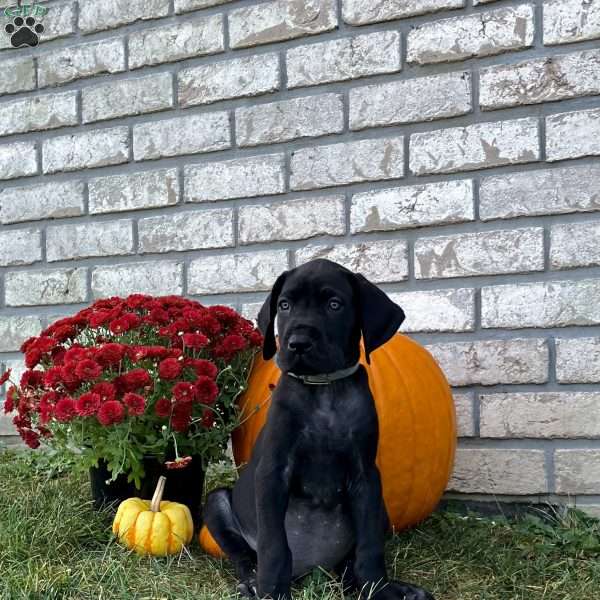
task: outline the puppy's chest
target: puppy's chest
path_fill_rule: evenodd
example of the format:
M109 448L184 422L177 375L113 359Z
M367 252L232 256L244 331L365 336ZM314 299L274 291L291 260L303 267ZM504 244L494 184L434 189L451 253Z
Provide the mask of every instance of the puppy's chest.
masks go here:
M314 455L319 451L330 451L336 453L345 453L351 450L358 440L360 433L355 415L350 414L349 411L337 408L331 404L323 404L314 409L307 415L299 436L299 442L298 449L302 452L307 452Z

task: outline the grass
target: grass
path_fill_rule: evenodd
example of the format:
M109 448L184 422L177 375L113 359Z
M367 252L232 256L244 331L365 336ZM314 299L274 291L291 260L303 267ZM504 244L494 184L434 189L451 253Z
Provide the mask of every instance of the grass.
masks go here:
M69 465L59 465L43 454L21 453L0 450L0 598L8 600L68 599L87 600L140 599L223 600L235 597L235 582L229 563L206 557L194 541L188 552L170 559L140 558L124 550L113 541L110 532L111 514L95 512L91 506L88 482L85 477L71 474ZM387 547L389 570L393 576L428 587L441 600L594 600L600 598L600 522L573 511L560 516L527 516L516 519L489 519L445 510L436 514L416 528L391 538ZM338 584L327 573L317 570L296 587L294 598L305 600L338 600L342 598ZM229 475L220 471L216 476L220 479Z

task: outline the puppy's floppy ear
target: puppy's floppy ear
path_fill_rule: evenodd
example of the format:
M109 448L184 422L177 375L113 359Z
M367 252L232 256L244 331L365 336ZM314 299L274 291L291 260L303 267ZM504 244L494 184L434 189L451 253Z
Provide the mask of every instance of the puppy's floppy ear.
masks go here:
M264 337L263 352L263 358L267 360L271 359L275 354L277 350L274 331L278 300L288 272L284 271L277 279L271 291L260 310L257 319L259 328Z
M354 284L355 292L358 302L358 319L363 338L367 363L370 363L370 353L385 343L395 334L405 318L404 312L398 305L391 301L385 293L360 274L354 274Z

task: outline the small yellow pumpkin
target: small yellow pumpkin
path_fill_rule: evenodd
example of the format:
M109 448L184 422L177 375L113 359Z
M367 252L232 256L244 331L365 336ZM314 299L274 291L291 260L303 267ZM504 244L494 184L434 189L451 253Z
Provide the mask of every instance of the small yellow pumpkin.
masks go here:
M189 508L182 504L162 500L167 477L161 476L151 501L138 498L130 498L122 502L119 507L113 523L113 533L118 537L119 542L141 555L163 556L179 553L185 544L189 544L193 536L193 521Z

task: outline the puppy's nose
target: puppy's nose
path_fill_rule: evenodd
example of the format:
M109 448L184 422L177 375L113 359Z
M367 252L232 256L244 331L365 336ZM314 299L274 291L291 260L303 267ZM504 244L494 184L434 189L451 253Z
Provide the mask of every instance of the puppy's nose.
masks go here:
M312 342L308 337L300 335L293 335L289 337L288 345L288 349L293 352L300 355L308 352L312 347Z

